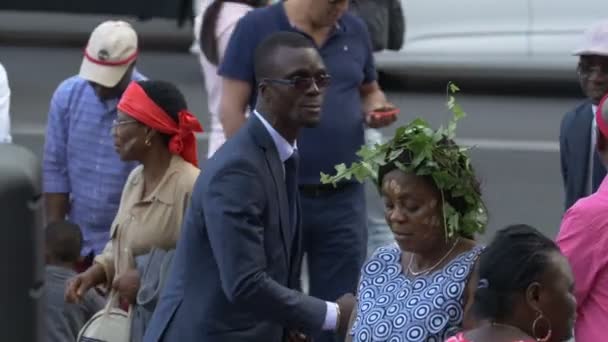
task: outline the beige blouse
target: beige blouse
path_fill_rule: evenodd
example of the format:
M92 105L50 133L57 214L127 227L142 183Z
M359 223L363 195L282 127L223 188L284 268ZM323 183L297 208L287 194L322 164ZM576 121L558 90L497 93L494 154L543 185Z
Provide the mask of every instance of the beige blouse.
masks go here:
M119 274L134 266L134 257L148 253L154 247L167 250L175 248L186 209L189 204L192 191L200 170L184 160L179 156L174 155L166 172L154 191L142 199L144 187L143 166L136 167L129 176L124 186L118 211L110 230L110 240L100 255L96 256L95 261L103 266L109 284L113 280L115 273ZM117 261L114 255L118 255Z

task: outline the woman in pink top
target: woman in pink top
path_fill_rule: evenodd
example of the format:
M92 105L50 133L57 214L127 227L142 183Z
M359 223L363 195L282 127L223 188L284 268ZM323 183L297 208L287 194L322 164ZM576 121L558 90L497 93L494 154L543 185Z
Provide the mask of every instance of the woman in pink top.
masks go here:
M208 6L203 8L202 14L196 17L194 27L195 39L199 40L202 51L199 56L205 82L211 121L211 126L209 133L208 158L224 143L225 138L219 115L222 86L222 80L217 72L227 46L238 21L246 14L254 8L267 5L268 0L213 0Z
M569 265L555 243L530 226L524 225L513 225L499 231L493 241L482 254L479 260L479 281L474 300L473 309L479 321L477 328L448 339L447 342L563 342L571 339L576 307L573 291L574 279Z

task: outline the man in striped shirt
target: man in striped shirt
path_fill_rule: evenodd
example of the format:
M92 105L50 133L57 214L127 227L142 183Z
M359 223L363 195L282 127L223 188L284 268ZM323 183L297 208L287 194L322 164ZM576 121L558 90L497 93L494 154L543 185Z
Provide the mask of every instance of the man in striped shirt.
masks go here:
M79 74L63 81L55 91L50 104L43 161L43 189L46 205L46 218L49 223L69 219L81 227L84 238L82 253L86 261L83 268L88 267L93 256L100 253L109 239L109 230L118 208L123 186L135 164L122 162L115 151L111 130L117 115L117 102L131 80L140 80L145 78L134 69L138 51L136 33L128 23L120 21L108 21L99 25L92 33L85 51Z

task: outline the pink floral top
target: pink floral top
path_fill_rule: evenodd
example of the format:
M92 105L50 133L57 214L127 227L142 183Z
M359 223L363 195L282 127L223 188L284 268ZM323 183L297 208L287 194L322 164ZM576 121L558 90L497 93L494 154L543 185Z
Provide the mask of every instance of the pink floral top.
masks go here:
M473 342L475 341L468 340L464 335L464 333L458 333L458 334L446 340L445 342ZM522 340L512 341L515 342L533 342L535 341L531 339L529 340Z

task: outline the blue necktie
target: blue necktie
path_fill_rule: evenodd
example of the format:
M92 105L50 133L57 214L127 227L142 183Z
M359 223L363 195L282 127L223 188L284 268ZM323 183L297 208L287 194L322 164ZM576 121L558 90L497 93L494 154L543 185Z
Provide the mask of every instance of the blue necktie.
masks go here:
M296 198L298 182L297 178L298 172L298 168L299 158L297 150L294 150L291 156L284 162L285 170L285 175L286 189L288 197L289 205L291 228L295 230L296 223L297 207Z

